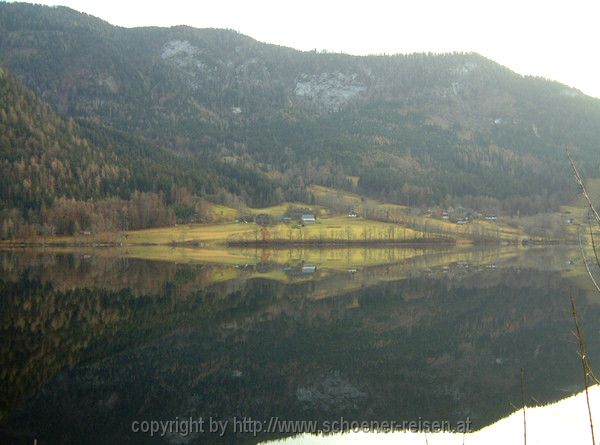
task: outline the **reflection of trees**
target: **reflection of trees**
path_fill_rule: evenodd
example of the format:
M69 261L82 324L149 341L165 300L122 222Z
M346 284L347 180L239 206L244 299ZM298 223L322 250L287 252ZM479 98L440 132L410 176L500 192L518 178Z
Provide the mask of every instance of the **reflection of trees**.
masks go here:
M276 414L282 418L353 418L370 419L457 418L474 415L481 426L511 411L510 403L519 400L519 368L528 369L528 392L542 402L563 396L558 390L578 382L577 363L564 360L572 351L571 328L562 296L567 285L554 274L529 269L462 272L451 270L445 276L427 275L379 284L320 300L309 298L315 291L315 282L285 284L262 279L236 283L225 283L195 291L183 299L177 298L172 287L160 295L135 297L132 293L87 290L61 291L26 280L4 286L10 296L3 307L3 338L10 338L14 346L2 351L2 358L14 353L16 343L45 342L53 347L28 349L21 357L12 357L10 376L24 375L23 380L9 382L30 393L67 364L77 365L74 370L62 374L63 385L51 384L28 405L28 416L42 421L56 415L53 431L59 436L69 433L73 418L85 419L83 433L90 421L104 415L100 430L115 442L127 441L123 418L104 409L110 400L116 413L166 419L188 415L251 416L262 420ZM576 294L579 307L590 322L598 319L597 310ZM36 338L24 327L41 325L45 327ZM179 281L188 282L188 272L179 272ZM345 393L346 402L331 407ZM591 354L597 353L598 345L589 345ZM39 383L25 389L27 380ZM20 373L24 363L28 363L27 373Z
M57 292L49 285L24 278L17 282L1 282L1 297L0 325L1 337L7 340L0 343L0 355L3 366L3 373L0 383L3 413L23 396L29 395L59 371L79 363L84 355L98 339L108 336L123 322L131 318L133 308L125 302L133 298L128 291L113 293L102 290L76 289Z
M37 279L44 283L50 283L56 290L66 290L79 287L96 288L117 291L129 288L134 295L161 294L167 286L176 286L180 294L186 294L211 282L217 267L210 267L181 265L171 262L145 261L137 259L103 256L97 252L91 255L83 254L17 254L3 253L0 257L0 273L5 279L15 281L20 279L23 275Z

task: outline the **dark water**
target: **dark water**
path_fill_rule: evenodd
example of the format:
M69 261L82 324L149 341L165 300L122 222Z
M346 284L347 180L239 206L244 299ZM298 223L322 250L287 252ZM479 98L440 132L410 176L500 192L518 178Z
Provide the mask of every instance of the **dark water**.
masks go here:
M452 252L423 254L420 259L374 266L353 271L270 264L247 266L193 265L119 258L96 254L0 253L0 444L53 444L204 443L252 443L293 434L281 428L273 433L257 432L249 424L233 429L233 420L262 422L297 420L334 421L339 419L384 421L445 420L453 423L469 418L475 430L506 416L521 404L519 370L525 369L527 403L555 401L580 391L582 383L568 295L574 296L585 332L590 357L600 357L600 306L575 262L578 254L559 249L516 252L477 252L458 262ZM132 422L191 419L204 419L204 433L153 435L132 432ZM209 421L230 421L223 435L208 433Z

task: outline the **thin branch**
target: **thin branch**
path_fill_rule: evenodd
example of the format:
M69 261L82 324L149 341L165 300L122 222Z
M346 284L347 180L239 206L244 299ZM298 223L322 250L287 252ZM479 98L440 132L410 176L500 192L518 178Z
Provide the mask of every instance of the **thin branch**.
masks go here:
M595 279L589 266L587 260L583 246L581 239L581 234L578 234L579 245L584 265L589 276L597 291L600 293L600 287Z
M572 313L579 343L579 351L583 374L584 383L590 426L592 442L592 445L595 445L594 428L588 389L590 377L594 378L591 366L587 357L584 338L579 323L574 300L572 295L570 295Z
M574 173L575 178L579 186L581 192L587 202L588 206L592 212L597 223L600 227L600 216L596 210L587 191L580 173L568 149L567 148L566 152L572 168Z
M592 221L588 221L590 236L592 246L597 265L600 267L600 261L597 250L591 222Z
M524 445L527 445L527 429L526 418L525 395L525 381L524 368L521 368L521 398L523 414L523 427L524 441Z
M590 417L590 422L592 433L592 440L594 435L588 392L588 380L590 379L596 384L600 384L600 380L595 375L585 351L585 345L582 332L580 330L575 308L575 303L571 294L571 302L576 328L576 336L579 342L580 356L584 370L584 381L586 389L586 396L588 403L588 410ZM600 227L600 216L594 206L590 198L580 173L567 147L566 152L575 176L576 180L592 214ZM600 293L600 287L594 277L588 264L582 244L580 231L578 231L578 240L582 258L587 272L597 291ZM588 214L588 223L593 251L597 265L600 267L600 259L597 250L591 222Z

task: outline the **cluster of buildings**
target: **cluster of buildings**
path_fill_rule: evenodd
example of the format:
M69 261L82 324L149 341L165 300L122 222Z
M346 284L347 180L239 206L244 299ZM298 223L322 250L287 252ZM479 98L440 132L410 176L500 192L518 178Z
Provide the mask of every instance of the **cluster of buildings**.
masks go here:
M316 223L316 217L314 213L310 209L306 208L291 208L285 213L281 219L282 222L287 223L295 222L303 225L312 224Z
M482 214L473 210L462 207L457 207L455 208L450 208L446 209L440 208L432 208L425 210L415 208L411 209L411 213L418 216L431 217L443 219L461 225L467 224L474 220L480 220L484 219L488 221L497 221L497 215L493 213Z

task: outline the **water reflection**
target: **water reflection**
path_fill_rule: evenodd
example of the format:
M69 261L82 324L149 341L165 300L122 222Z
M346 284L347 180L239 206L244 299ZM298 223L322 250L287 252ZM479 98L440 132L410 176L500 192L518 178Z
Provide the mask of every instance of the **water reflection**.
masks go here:
M228 427L222 438L215 434L156 437L130 431L132 422L142 420L201 419L307 420L380 420L445 419L454 423L469 417L477 429L508 415L520 401L519 369L526 368L528 396L542 403L562 398L580 389L580 372L569 314L568 294L573 295L581 312L592 358L599 355L600 339L596 328L600 315L597 304L579 284L581 277L572 264L578 254L560 249L395 252L396 262L373 261L364 267L330 261L331 256L354 258L356 252L339 252L306 262L291 253L283 259L234 264L180 264L145 260L92 252L72 254L9 251L0 255L1 402L3 443L70 443L255 442L290 435L282 431L271 434L241 434Z
M474 445L500 445L524 443L525 431L528 443L543 444L568 444L572 443L583 444L590 443L592 439L585 393L581 392L556 403L526 408L526 429L523 422L523 412L520 410L501 420L480 430L471 433L443 432L405 431L389 433L377 433L366 431L354 431L343 433L326 435L318 434L303 434L290 438L265 442L271 445L384 445L390 444L417 445L429 443L440 445L459 445L467 443ZM597 407L600 402L600 386L590 387L589 396L593 407ZM593 425L600 423L600 414L596 409L593 413Z

